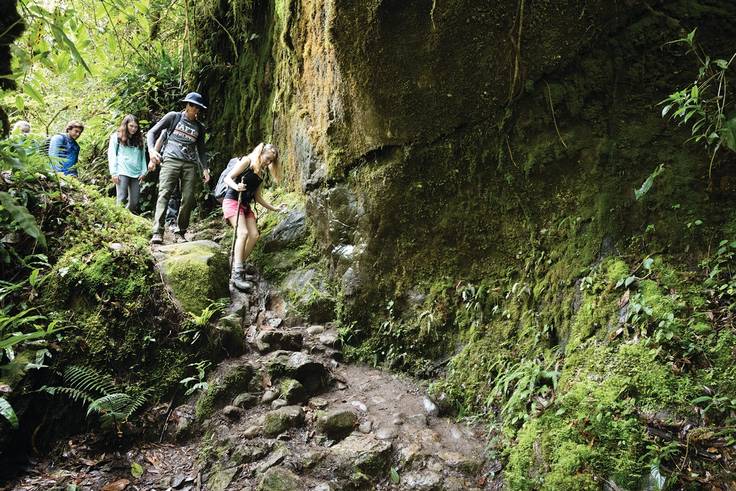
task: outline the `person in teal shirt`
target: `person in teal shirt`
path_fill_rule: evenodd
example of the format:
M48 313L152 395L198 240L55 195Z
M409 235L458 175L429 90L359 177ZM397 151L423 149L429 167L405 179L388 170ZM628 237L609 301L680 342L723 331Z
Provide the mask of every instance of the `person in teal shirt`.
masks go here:
M117 205L127 200L127 209L134 213L137 212L140 193L140 183L147 172L147 165L145 155L145 149L139 123L136 117L132 115L126 115L118 129L110 135L108 151L109 170L116 187Z

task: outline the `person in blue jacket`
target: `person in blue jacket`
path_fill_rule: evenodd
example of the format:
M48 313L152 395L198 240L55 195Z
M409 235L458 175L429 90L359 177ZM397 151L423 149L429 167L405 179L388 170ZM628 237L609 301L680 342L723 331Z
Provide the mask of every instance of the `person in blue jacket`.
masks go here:
M53 169L65 175L78 176L76 165L78 160L80 149L79 145L76 141L80 136L84 129L84 123L75 120L68 123L66 129L66 134L56 134L50 139L48 153L52 158L51 164Z
M119 128L111 134L109 141L108 154L109 170L116 187L116 196L118 205L127 200L127 209L133 213L137 212L140 193L140 182L147 172L147 166L143 140L138 120L135 116L129 114L125 116Z

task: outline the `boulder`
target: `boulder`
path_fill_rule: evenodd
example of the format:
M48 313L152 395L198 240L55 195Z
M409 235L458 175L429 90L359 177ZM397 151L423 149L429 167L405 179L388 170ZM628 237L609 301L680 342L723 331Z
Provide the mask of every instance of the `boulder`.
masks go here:
M347 409L335 409L320 416L318 420L318 429L330 438L334 440L338 440L343 438L352 432L357 423L358 417L354 411Z
M443 481L442 477L439 473L429 470L424 470L422 471L414 471L401 475L401 481L402 489L422 491L438 491L443 489L441 485Z
M289 470L283 467L272 467L264 473L257 487L257 491L292 491L303 490L302 480Z
M311 322L322 323L330 321L334 318L336 304L334 296L330 290L328 282L324 273L314 268L297 269L289 273L281 284L281 290L287 300L290 319L299 318L305 319Z
M237 473L239 468L233 467L222 468L218 466L211 471L209 478L207 481L207 489L211 491L225 491L228 487Z
M307 396L305 388L298 380L292 379L284 379L280 385L280 397L285 400L289 404L293 404L302 402L306 400Z
M306 222L305 212L302 210L294 210L267 235L262 240L262 245L264 252L275 252L290 247L299 245L308 239L309 233Z
M225 405L233 399L236 395L248 390L251 381L255 374L255 370L250 364L238 364L223 368L221 373L216 374L210 379L208 388L197 400L195 412L196 418L200 421L210 416L213 411Z
M303 343L303 338L301 333L278 330L265 330L259 332L255 340L255 348L261 353L265 353L276 350L299 351Z
M248 409L258 404L259 398L255 395L251 393L244 392L236 396L232 403L233 406L239 407L244 409Z
M200 315L205 308L214 300L228 296L228 280L229 276L228 259L218 244L212 241L203 240L163 246L158 249L155 256L165 282L182 309L195 315Z
M242 325L242 317L236 314L231 313L219 319L210 336L209 341L214 352L216 353L223 349L229 357L234 357L242 355L245 351L245 334Z
M351 476L357 472L371 477L386 476L391 454L392 446L389 442L378 440L371 435L354 433L332 447L328 456L325 460L329 465L334 467L341 476Z
M271 436L275 436L291 428L301 425L304 421L304 413L301 407L297 406L287 406L269 412L264 415L262 421L263 430L264 434Z
M332 380L328 369L321 363L311 358L306 354L301 352L295 352L291 353L283 351L278 351L271 354L267 362L269 374L274 378L285 377L290 377L299 381L304 387L309 395L313 395L326 388Z

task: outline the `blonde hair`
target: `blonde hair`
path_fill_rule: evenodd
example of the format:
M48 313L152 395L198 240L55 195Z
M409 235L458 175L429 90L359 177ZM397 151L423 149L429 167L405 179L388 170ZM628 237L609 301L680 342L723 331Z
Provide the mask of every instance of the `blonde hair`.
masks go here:
M270 170L275 182L279 184L281 177L281 168L279 158L279 154L278 150L276 146L270 143L269 143L264 146L263 151L268 150L272 151L274 154L274 158L270 164L271 165Z
M279 160L279 153L277 147L272 144L268 143L264 145L256 155L257 146L251 156L251 162L258 167L257 168L258 173L260 173L262 169L261 155L268 150L274 153L274 159L269 163L270 167L270 173L276 183L279 183L281 176L281 170Z

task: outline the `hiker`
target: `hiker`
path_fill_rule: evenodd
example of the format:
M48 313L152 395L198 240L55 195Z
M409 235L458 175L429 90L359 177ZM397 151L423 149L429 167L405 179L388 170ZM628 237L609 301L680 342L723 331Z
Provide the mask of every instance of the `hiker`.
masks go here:
M261 143L248 155L243 157L230 171L224 178L227 189L222 204L223 216L235 229L235 240L232 260L231 283L239 290L248 291L253 288L253 276L246 273L244 265L246 260L252 251L259 237L255 215L250 206L250 202L254 201L269 210L287 212L286 204L275 207L263 198L261 184L265 177L265 173L269 171L277 183L280 177L280 170L278 160L278 151L274 145Z
M167 114L147 133L147 141L150 157L154 167L160 163L159 188L152 233L151 244L163 244L164 222L169 199L180 180L182 197L177 222L177 227L174 234L175 242L186 242L185 234L189 225L190 215L195 203L196 182L199 165L203 170L203 180L206 184L210 178L204 139L205 128L198 120L200 111L206 109L201 95L192 91L181 101L187 103L183 112L172 111ZM155 148L157 140L164 129L168 133L162 150L163 156Z
M172 193L167 205L165 220L166 226L170 229L172 233L176 231L176 225L181 199L180 184L177 180L175 189ZM156 151L160 153L166 138L166 133L162 132L156 141L155 146ZM156 170L156 165L153 161L149 160L148 165L148 170L152 172Z
M24 120L20 120L15 122L12 128L11 134L18 135L24 135L26 136L30 134L31 130L31 126L29 122Z
M76 140L80 137L84 129L84 123L74 120L68 123L66 127L66 134L56 134L49 140L48 155L52 157L52 169L65 175L78 176L76 165L79 157L80 147Z
M140 193L140 184L147 171L143 140L138 120L135 116L130 114L125 116L119 128L111 134L109 139L108 154L109 170L116 188L116 201L118 205L127 200L127 209L133 213L137 212Z

